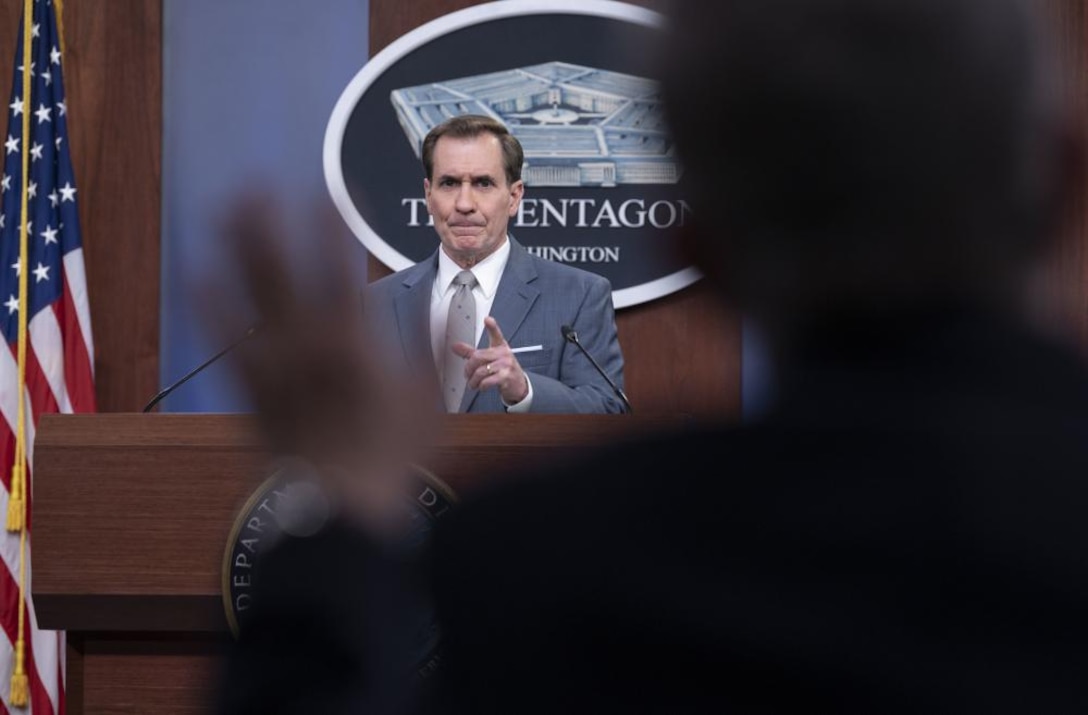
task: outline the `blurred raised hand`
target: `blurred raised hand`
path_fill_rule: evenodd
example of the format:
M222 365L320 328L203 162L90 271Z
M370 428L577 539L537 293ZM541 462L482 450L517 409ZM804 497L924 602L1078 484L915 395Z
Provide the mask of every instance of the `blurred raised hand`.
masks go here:
M223 260L199 291L204 322L219 345L234 340L256 322L260 326L254 339L243 343L232 360L240 381L254 407L258 424L272 454L302 459L312 465L332 498L371 529L389 528L406 488L407 466L425 450L437 424L434 414L414 410L411 406L426 403L413 393L423 386L402 382L383 372L369 347L372 339L365 334L360 280L353 274L350 250L355 241L331 206L322 203L300 222L293 222L277 195L255 192L235 197L216 224L223 241Z

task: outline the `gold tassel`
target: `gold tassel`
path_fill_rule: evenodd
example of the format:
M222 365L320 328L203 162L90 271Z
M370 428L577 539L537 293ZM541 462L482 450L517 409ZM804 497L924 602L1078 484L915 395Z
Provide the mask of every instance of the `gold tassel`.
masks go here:
M29 683L24 664L25 656L25 645L24 641L21 637L17 642L16 647L16 657L15 668L11 679L10 702L13 707L25 707L29 701Z
M24 477L22 464L15 464L12 469L11 491L9 501L7 519L7 530L11 532L19 532L25 527L25 503L23 497L23 483Z

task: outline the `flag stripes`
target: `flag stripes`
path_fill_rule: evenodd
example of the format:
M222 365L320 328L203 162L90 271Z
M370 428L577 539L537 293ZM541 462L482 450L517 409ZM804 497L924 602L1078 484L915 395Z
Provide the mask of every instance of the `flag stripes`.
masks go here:
M8 350L0 349L0 513L6 515L13 496L12 468L20 451L17 430L21 406L25 423L25 508L22 529L0 531L0 689L0 714L61 715L65 712L65 633L39 630L31 595L34 456L34 439L40 416L47 413L92 412L96 409L93 376L94 349L78 213L78 192L68 150L67 118L62 67L64 45L59 32L59 0L27 0L20 25L6 134L0 135L3 169L0 175L0 325ZM12 675L19 663L20 640L26 681L26 703ZM29 86L24 92L24 38L30 36ZM25 253L21 244L24 201L28 218ZM20 385L20 345L25 349L22 378ZM25 301L21 293L20 278L26 282ZM9 529L20 520L8 521Z

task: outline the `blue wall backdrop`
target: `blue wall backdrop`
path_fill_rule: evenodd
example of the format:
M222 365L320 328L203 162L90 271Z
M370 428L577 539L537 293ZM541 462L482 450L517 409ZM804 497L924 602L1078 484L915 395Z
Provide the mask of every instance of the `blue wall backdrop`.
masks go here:
M327 194L321 162L325 126L337 98L368 57L368 0L230 0L164 0L163 286L161 336L161 385L168 385L219 350L202 331L192 304L194 286L220 256L210 222L225 200L256 177L302 202L318 193ZM158 409L175 412L235 412L249 409L232 384L229 368L222 364L211 367L165 399ZM365 278L366 251L359 244L357 268L361 286Z

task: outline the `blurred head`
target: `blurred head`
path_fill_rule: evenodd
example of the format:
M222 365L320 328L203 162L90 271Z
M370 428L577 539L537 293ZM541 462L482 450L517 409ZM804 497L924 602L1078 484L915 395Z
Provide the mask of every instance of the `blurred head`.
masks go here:
M424 141L422 155L426 176L424 186L428 209L445 252L461 267L467 268L489 256L506 241L509 218L516 214L523 192L523 184L520 179L522 156L521 146L502 124L488 117L476 116L457 116L432 129Z
M679 0L673 9L664 62L665 105L693 208L694 228L689 237L696 262L734 304L760 321L772 336L859 309L894 309L926 302L992 303L1013 298L1055 224L1070 172L1071 136L1055 82L1057 70L1045 60L1036 22L1023 0L720 0L714 4Z

